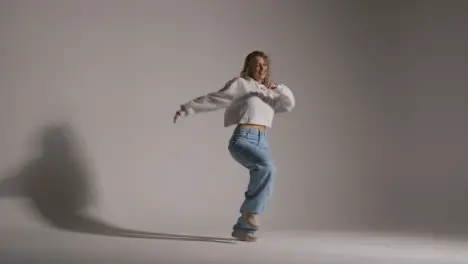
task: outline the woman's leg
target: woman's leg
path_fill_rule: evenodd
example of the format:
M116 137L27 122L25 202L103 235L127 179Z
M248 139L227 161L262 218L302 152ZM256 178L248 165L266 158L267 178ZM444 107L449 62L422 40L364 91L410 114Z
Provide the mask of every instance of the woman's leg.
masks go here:
M258 226L252 224L252 216L257 216L262 213L273 191L273 187L275 174L275 168L270 154L268 148L268 143L263 131L250 128L240 128L235 131L229 145L230 152L234 159L249 170L250 176L248 187L245 193L245 199L240 209L241 213L247 215L241 215L233 229L253 233L258 230Z

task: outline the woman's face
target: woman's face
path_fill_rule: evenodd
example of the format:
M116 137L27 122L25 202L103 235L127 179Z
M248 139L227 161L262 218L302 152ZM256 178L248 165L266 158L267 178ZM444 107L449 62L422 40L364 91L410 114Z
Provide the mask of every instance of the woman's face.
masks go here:
M256 57L255 58L252 67L252 78L256 80L257 82L261 82L266 78L268 71L268 67L267 63L263 57L259 56L258 56Z

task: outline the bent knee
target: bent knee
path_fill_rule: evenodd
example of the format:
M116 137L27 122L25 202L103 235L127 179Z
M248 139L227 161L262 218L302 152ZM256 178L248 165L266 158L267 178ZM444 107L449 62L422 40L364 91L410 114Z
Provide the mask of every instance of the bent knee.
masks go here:
M274 164L270 163L265 163L267 164L259 164L257 165L258 169L269 173L272 174L276 174L276 166L275 168Z

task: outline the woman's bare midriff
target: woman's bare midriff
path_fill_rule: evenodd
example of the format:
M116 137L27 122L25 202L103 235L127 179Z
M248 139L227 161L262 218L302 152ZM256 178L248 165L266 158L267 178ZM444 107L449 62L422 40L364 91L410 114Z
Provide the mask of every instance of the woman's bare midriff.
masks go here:
M248 128L253 128L261 130L264 130L265 128L265 126L264 125L252 124L245 123L243 124L239 124L239 126L250 127Z

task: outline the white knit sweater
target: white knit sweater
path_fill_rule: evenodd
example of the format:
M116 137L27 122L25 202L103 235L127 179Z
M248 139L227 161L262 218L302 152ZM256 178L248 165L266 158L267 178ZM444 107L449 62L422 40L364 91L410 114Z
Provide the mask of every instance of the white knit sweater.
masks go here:
M185 114L186 117L193 114L212 111L225 108L224 121L224 126L227 127L232 125L244 123L262 125L272 127L273 118L275 113L288 112L294 108L295 104L295 99L291 90L285 84L279 84L277 88L273 89L268 89L263 85L252 79L245 79L241 77L236 77L225 84L223 88L216 92L213 92L196 98L181 105L181 109Z

